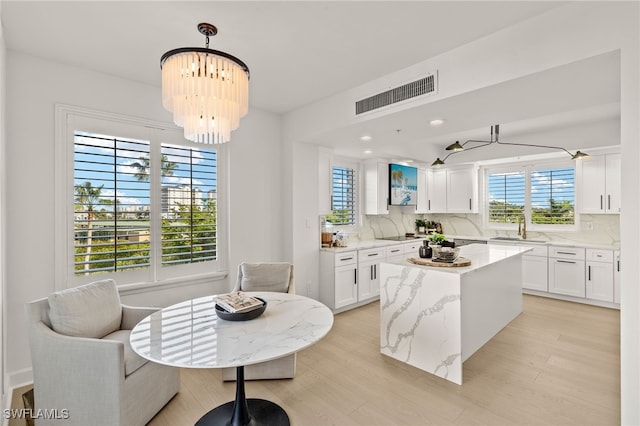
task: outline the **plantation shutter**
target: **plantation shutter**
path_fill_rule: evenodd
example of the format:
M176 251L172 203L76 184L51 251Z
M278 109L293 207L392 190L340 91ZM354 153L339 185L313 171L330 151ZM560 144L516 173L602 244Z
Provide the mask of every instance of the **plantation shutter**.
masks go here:
M161 151L162 156L161 185L162 224L161 228L162 240L162 265L164 266L213 260L217 259L217 150L200 149L162 144Z
M332 177L333 186L332 203L332 215L327 217L327 221L335 225L352 225L356 223L356 190L355 171L352 167L334 166Z
M530 179L531 183L531 224L547 224L570 225L575 223L575 177L574 168L555 168L551 169L542 169L532 170Z
M518 221L523 219L525 204L525 174L523 170L516 172L510 172L492 173L488 175L488 214L489 222L494 223L518 223Z
M148 179L140 178L136 164L140 165L149 159L149 142L145 141L104 136L79 132L74 133L74 244L75 248L74 265L75 275L83 275L101 272L112 272L138 268L148 268L150 264L150 184Z

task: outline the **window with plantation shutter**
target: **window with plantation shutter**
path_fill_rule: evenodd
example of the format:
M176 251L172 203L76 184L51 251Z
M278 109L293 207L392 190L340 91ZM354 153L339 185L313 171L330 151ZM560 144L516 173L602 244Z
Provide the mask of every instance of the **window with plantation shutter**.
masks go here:
M523 218L525 203L525 173L521 171L519 172L506 172L492 173L488 175L488 219L490 223L516 223Z
M350 167L335 165L332 170L332 214L327 216L327 221L335 225L352 225L356 224L357 207L356 186L356 170Z
M146 269L217 260L217 150L160 144L159 155L153 156L151 142L76 131L74 135L74 274L80 276L101 273L117 273L129 270ZM153 247L161 247L154 254Z
M502 229L511 229L508 225L524 222L533 229L539 229L551 227L562 227L569 228L576 225L575 206L575 166L552 167L542 165L530 165L510 169L486 169L486 192L487 196L486 211L486 223Z
M216 224L217 180L216 151L184 147L163 145L161 150L162 156L162 266L212 260L216 258Z
M556 168L552 169L537 169L531 170L530 182L531 188L531 224L546 224L573 225L575 222L575 172L574 168Z

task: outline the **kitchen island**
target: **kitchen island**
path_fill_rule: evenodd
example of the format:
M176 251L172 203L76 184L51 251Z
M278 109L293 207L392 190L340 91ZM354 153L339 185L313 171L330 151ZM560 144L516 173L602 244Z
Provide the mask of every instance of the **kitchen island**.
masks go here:
M460 256L470 260L472 265L464 267L439 267L415 265L404 259L380 264L380 314L381 326L380 347L381 353L458 384L462 385L462 363L522 312L522 269L521 255L532 249L527 247L473 244L460 248Z

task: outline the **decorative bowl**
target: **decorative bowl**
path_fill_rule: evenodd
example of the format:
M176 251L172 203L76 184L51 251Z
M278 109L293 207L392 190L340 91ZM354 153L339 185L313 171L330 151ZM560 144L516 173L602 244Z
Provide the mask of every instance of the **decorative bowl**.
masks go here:
M460 248L442 247L434 248L433 249L433 253L432 257L433 261L440 262L454 262L458 258L459 254Z
M215 309L217 316L221 319L229 321L242 321L251 320L256 318L263 314L266 308L267 304L266 300L259 297L255 297L263 302L262 306L245 312L235 313L228 312L217 304L215 305Z

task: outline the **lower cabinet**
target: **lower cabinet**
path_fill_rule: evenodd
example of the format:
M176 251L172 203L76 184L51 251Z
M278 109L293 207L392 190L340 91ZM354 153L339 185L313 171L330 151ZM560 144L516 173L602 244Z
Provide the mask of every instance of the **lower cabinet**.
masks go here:
M540 245L531 247L533 250L522 256L522 283L523 289L542 291L548 291L548 257L547 246Z
M385 248L377 248L358 251L358 282L357 301L362 301L380 295L380 282L379 278L380 264L385 257Z
M553 293L584 298L586 294L585 289L585 249L572 247L550 247L549 252L548 266L549 272L549 280L548 284L550 293Z
M620 293L621 289L620 286L620 251L615 249L614 254L614 303L620 303Z
M612 302L614 301L614 256L612 250L586 249L586 256L587 261L586 266L586 297L590 299Z
M339 309L357 302L358 254L356 250L337 253L330 251L320 251L320 300L331 309Z

